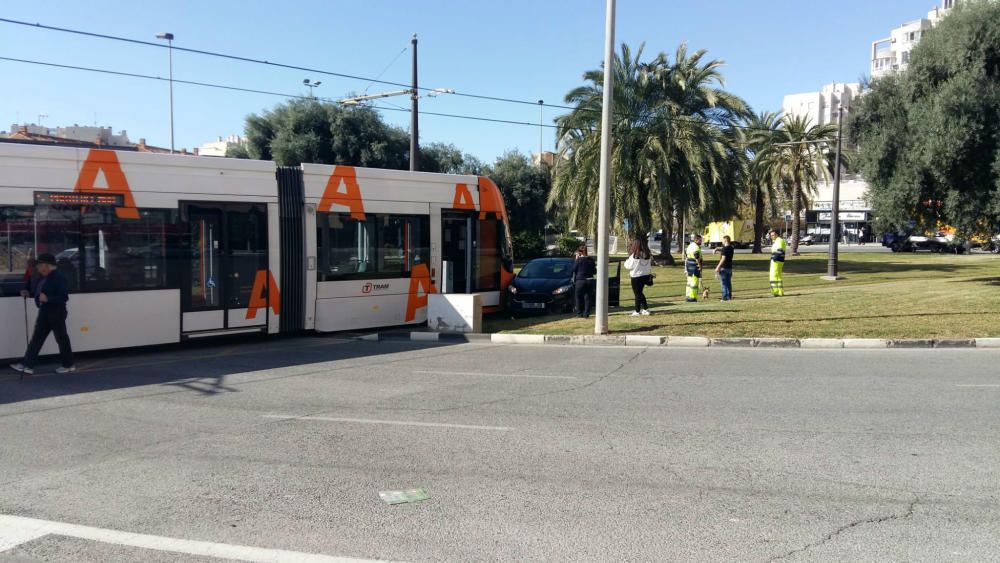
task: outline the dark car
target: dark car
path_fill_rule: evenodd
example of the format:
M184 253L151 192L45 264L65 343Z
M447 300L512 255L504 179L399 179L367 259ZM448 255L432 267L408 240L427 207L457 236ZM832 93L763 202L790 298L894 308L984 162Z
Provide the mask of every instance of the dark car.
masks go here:
M510 298L507 304L512 314L535 312L539 313L572 311L574 301L574 290L571 278L571 272L574 262L574 258L538 258L530 261L524 265L509 287Z

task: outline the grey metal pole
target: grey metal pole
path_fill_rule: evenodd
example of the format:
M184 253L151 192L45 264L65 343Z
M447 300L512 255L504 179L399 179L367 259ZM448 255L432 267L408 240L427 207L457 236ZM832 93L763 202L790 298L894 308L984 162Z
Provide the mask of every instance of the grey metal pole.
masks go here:
M596 303L595 334L599 335L608 334L608 296L609 282L608 278L609 244L609 182L611 174L610 155L612 136L613 68L614 62L615 0L607 0L606 29L601 137L601 154L598 213Z
M843 106L839 106L838 125L838 131L835 162L834 180L832 200L830 238L828 264L828 271L825 279L832 280L839 280L838 273L839 214L839 202L841 175L841 150L842 144L843 112Z
M418 105L418 82L417 49L417 36L415 33L411 39L412 53L412 89L411 98L412 102L411 115L410 166L410 171L418 171L420 154L419 156Z
M174 123L173 100L172 62L172 34L168 42L169 88L170 125L171 154L175 153L174 136Z

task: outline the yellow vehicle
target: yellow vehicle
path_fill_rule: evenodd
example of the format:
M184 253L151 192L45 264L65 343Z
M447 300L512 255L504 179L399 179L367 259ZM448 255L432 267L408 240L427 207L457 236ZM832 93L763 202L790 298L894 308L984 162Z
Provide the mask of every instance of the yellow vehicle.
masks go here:
M722 236L729 236L734 247L739 248L748 248L752 246L754 237L754 222L751 220L747 220L736 218L729 220L709 223L704 230L704 243L711 248L722 246Z

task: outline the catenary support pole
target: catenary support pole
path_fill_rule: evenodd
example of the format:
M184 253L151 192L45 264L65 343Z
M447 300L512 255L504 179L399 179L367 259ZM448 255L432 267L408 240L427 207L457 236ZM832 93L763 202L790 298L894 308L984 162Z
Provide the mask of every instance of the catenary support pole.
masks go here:
M601 137L601 151L597 238L597 264L595 334L600 335L608 333L608 299L609 281L608 277L609 245L609 184L611 173L610 155L612 138L612 112L615 18L615 0L607 0L606 29Z
M411 111L410 166L410 171L415 171L419 170L419 142L418 119L418 104L419 94L418 87L417 44L417 36L415 33L411 39L412 53L412 91L411 95L412 105Z
M839 279L838 274L839 216L839 205L841 174L841 158L843 119L844 110L842 104L839 108L838 123L838 130L835 163L833 191L832 197L829 245L828 270L825 279L833 281Z

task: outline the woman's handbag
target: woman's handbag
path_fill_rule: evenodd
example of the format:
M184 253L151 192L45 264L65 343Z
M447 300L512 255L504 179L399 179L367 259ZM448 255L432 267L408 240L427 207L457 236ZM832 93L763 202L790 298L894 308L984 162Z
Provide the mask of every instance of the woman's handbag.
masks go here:
M655 274L649 273L646 277L645 285L648 286L653 286L654 282Z

